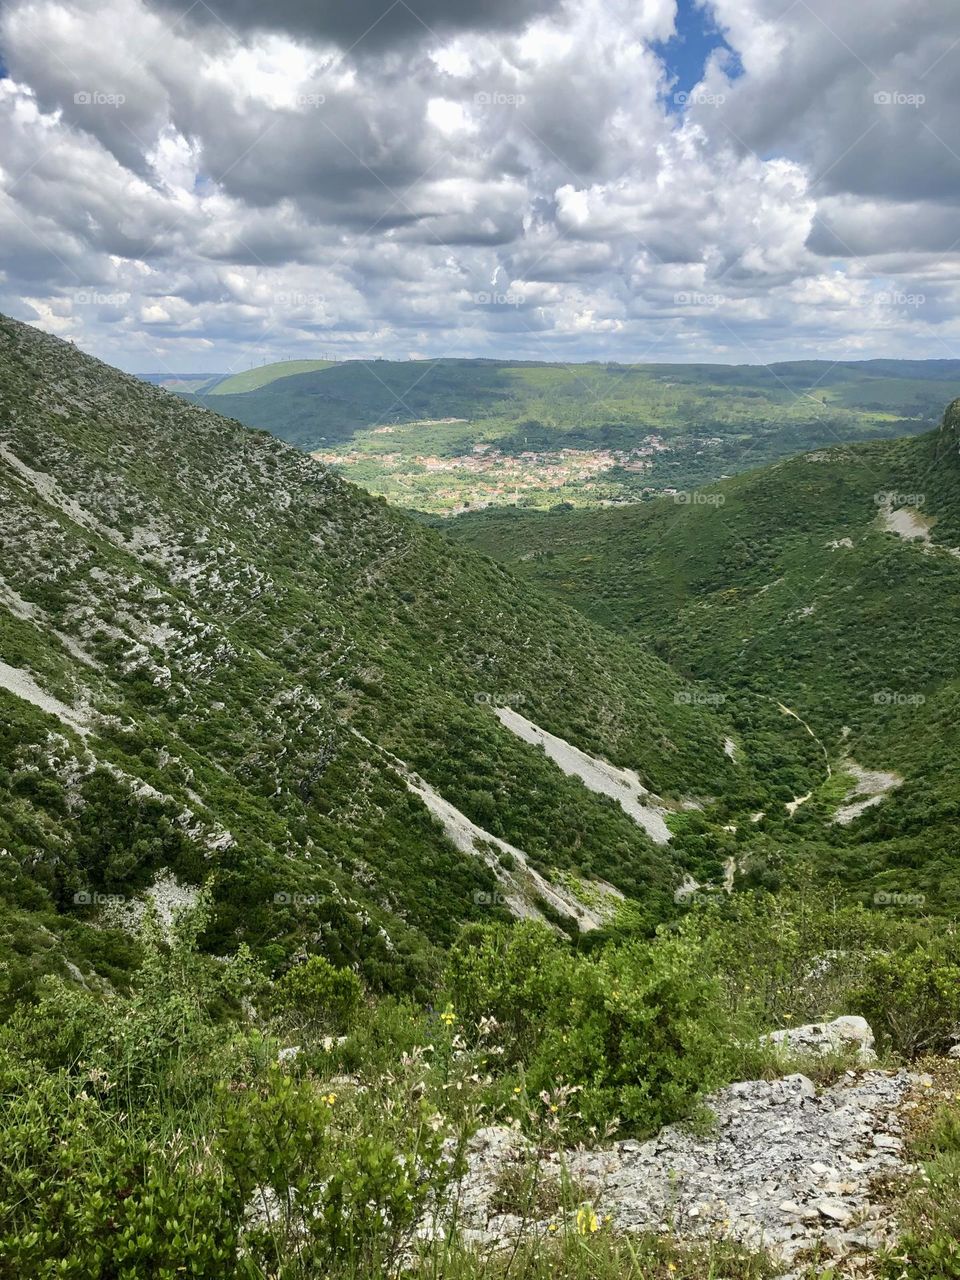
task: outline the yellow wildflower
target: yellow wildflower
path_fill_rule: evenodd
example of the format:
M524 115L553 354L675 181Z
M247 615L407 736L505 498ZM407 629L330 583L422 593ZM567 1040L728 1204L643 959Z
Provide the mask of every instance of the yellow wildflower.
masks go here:
M443 1021L448 1028L455 1022L456 1018L452 1005L448 1004L446 1009L440 1016L441 1021Z
M576 1220L577 1230L580 1235L585 1235L596 1232L599 1228L599 1220L596 1213L592 1207L588 1206L583 1206L577 1211Z
M331 1092L324 1096L324 1100L328 1106L332 1106L336 1103L336 1094Z

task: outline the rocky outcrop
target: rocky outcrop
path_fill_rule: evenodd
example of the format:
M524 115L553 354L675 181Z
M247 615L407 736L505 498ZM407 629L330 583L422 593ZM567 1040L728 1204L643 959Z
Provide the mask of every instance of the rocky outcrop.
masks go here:
M895 1227L886 1209L875 1201L873 1181L903 1167L898 1109L917 1078L906 1071L850 1073L822 1092L804 1075L730 1085L708 1100L715 1120L707 1133L676 1124L646 1142L623 1141L608 1149L568 1151L540 1158L539 1176L556 1181L564 1169L572 1184L580 1187L606 1228L625 1232L658 1231L689 1239L727 1237L750 1247L765 1247L786 1265L799 1265L807 1250L838 1257L871 1251L894 1239ZM466 1238L486 1248L510 1241L524 1227L521 1218L502 1212L501 1174L513 1163L538 1159L526 1140L515 1130L497 1127L479 1130L469 1147L468 1168L456 1191L457 1218ZM555 1218L524 1226L530 1232L547 1232ZM438 1220L424 1229L428 1234L443 1227Z
M873 1031L865 1019L857 1016L842 1016L829 1023L814 1023L778 1030L763 1037L761 1042L775 1049L778 1054L788 1058L800 1055L810 1055L824 1057L832 1053L851 1052L862 1066L872 1064L876 1059Z

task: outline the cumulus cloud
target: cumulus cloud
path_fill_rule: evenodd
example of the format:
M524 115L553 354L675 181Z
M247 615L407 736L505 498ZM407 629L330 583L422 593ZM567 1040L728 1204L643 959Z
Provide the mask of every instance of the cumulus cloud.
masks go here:
M960 195L960 24L952 0L852 0L841 6L822 0L697 0L703 32L717 31L695 84L670 61L677 0L489 0L484 4L255 4L225 0L183 12L153 0L10 0L0 20L0 294L0 308L48 326L130 369L225 369L258 359L336 350L340 355L475 354L558 358L759 360L812 355L947 354L959 335L954 303L960 284L956 208ZM923 295L923 307L883 300Z

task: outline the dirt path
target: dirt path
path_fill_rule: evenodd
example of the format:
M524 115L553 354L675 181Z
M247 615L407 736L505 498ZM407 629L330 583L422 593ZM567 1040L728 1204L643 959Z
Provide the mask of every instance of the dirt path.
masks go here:
M832 770L827 749L822 741L807 722L792 708L774 698L771 699L782 713L797 720L818 745L824 757L827 779L832 778ZM804 795L798 796L784 806L792 819L799 807L811 799L814 793L813 788Z

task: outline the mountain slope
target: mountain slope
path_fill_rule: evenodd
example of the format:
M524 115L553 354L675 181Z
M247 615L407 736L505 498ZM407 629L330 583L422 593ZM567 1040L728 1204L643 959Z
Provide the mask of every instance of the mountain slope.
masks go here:
M0 326L0 477L3 556L0 562L0 848L0 876L8 911L3 944L12 954L31 912L95 968L105 947L119 964L126 942L82 922L103 921L98 894L130 900L159 877L213 885L216 910L210 945L242 937L276 958L303 945L360 960L371 980L389 985L428 963L430 945L448 940L461 921L516 907L577 930L598 894L615 910L617 898L599 880L638 900L639 919L662 919L684 868L672 845L658 844L617 800L592 790L495 716L495 705L520 706L527 721L631 772L665 809L752 785L750 766L723 751L728 725L658 659L532 591L494 562L465 552L338 479L293 449L124 375L39 332L5 319ZM423 781L478 835L468 847L424 802Z
M739 699L770 698L796 711L814 732L832 769L795 816L804 836L820 840L824 821L829 842L848 851L832 859L860 878L886 867L891 886L922 868L928 901L958 902L959 879L950 865L960 789L960 741L956 728L960 702L960 474L956 431L960 406L953 404L940 431L920 438L824 450L730 480L707 490L623 509L592 512L485 512L443 525L450 538L492 554L616 632L640 638L671 663L716 690L733 707ZM849 829L840 833L829 821L839 809Z
M960 392L960 361L788 362L770 366L687 364L562 364L447 358L405 361L287 361L264 366L208 385L198 397L237 395L219 406L247 424L271 430L282 438L309 446L350 438L356 432L382 424L463 417L476 424L524 423L533 448L582 445L610 441L609 431L693 429L724 435L752 428L765 419L776 421L781 430L815 429L818 421L855 439L868 415L881 415L871 426L883 428L885 418L933 419L947 395Z
M331 367L335 362L328 360L289 360L257 367L211 381L202 390L203 396L212 396L242 394L267 386L275 381L300 374L318 372Z

